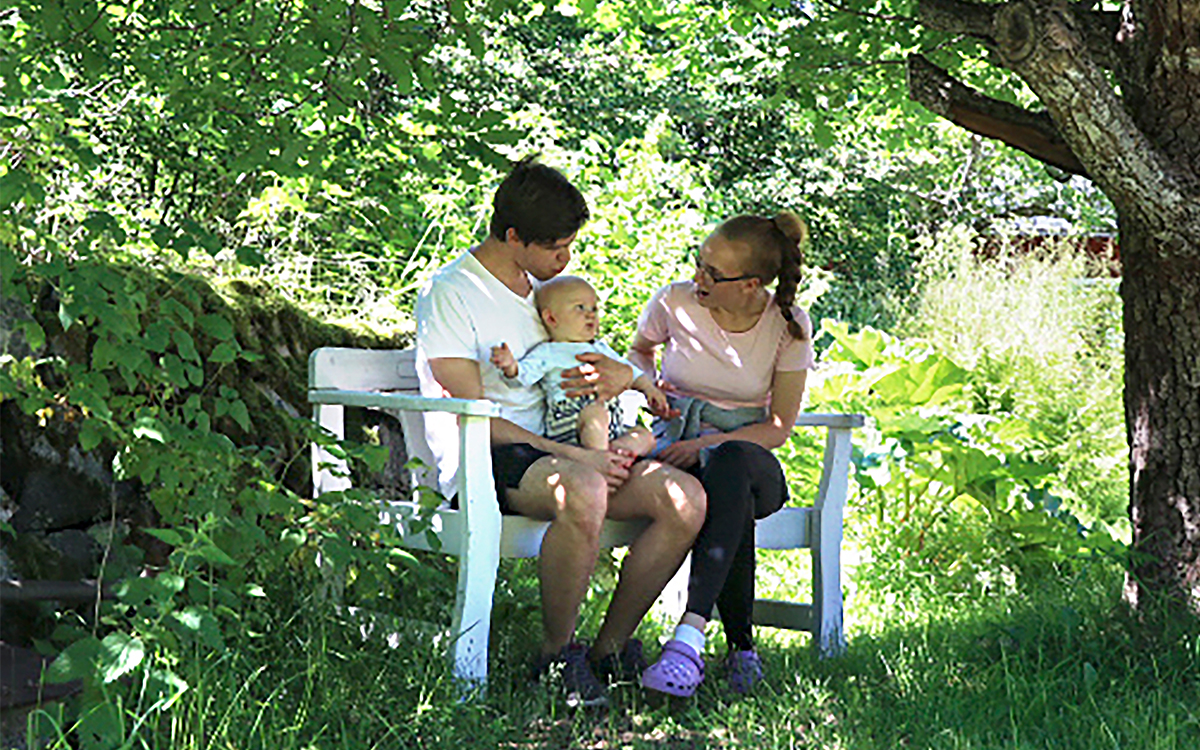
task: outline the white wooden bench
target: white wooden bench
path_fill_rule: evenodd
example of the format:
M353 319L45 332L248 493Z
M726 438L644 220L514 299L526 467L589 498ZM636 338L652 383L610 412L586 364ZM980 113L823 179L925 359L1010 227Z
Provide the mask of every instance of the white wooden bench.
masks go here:
M451 627L450 656L455 676L478 684L486 681L488 641L493 592L500 557L536 557L549 523L499 513L491 469L489 419L499 414L499 407L491 401L420 397L413 350L375 350L324 348L313 351L309 363L309 400L314 406L314 420L339 439L344 438L344 406L384 410L400 418L409 455L433 466L432 454L425 440L423 415L432 411L458 415L460 467L457 476L458 509L439 507L430 519L440 541L440 552L459 557L459 573ZM844 647L840 554L843 512L847 493L852 429L863 425L862 415L832 414L800 414L796 425L827 428L823 472L812 508L788 507L756 523L756 546L765 549L812 549L813 604L757 599L752 616L757 624L812 632L815 651L822 656L837 655ZM314 495L350 488L346 464L316 444L313 448ZM384 502L381 508L382 522L400 525L406 547L432 549L425 533L409 533L408 524L420 513L420 504L413 502ZM600 540L604 549L629 545L644 528L644 523L607 521ZM686 575L686 564L670 585L678 602ZM414 485L438 486L435 477L415 476Z

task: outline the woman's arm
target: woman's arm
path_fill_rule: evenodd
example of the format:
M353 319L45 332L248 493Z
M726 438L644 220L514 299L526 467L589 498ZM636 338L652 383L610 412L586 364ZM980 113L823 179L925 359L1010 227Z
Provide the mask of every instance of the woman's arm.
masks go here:
M772 381L770 414L765 422L749 425L727 433L716 433L675 443L661 450L656 457L669 464L682 468L688 468L697 462L700 449L732 440L741 440L755 443L770 450L781 446L790 436L799 410L808 374L807 370L776 372Z
M655 360L658 344L651 341L642 334L638 333L628 351L626 357L633 365L647 375L652 382L657 380L657 373Z

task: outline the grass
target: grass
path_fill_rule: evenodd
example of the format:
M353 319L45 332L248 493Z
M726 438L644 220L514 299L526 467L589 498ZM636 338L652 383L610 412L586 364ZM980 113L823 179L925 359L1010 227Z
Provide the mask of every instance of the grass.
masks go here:
M631 687L618 690L607 713L571 712L527 676L537 615L521 602L529 592L502 593L499 610L511 614L495 624L491 687L484 700L462 703L439 655L411 627L399 632L399 641L361 637L358 623L311 603L275 629L226 653L197 661L188 672L193 687L173 711L156 719L156 732L141 732L128 747L196 748L455 748L877 748L1136 748L1140 750L1200 747L1200 629L1191 621L1168 620L1154 628L1128 615L1119 603L1120 577L1116 570L1092 568L1087 574L1043 582L1035 591L1000 600L949 605L930 602L919 610L891 611L863 600L856 607L874 609L870 632L853 631L845 657L820 663L811 659L807 636L765 630L759 639L768 677L752 697L739 699L723 690L718 670L719 638L709 648L710 676L694 700L661 703ZM652 641L663 635L657 625L646 624L641 635Z

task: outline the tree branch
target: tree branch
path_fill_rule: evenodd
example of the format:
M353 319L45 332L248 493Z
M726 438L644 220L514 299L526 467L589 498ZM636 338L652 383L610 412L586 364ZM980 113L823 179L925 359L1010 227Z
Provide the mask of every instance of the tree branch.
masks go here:
M973 3L960 0L918 0L917 9L917 18L926 27L950 33L964 34L991 41L994 33L994 17L1001 5Z
M908 59L907 78L910 98L939 115L975 133L1001 141L1030 155L1043 162L1075 174L1087 175L1086 169L1064 141L1047 114L1031 112L1010 103L990 98L950 76L947 72L920 55L910 55Z
M917 19L926 27L950 33L964 34L991 42L995 41L995 20L998 13L1010 4L986 4L956 0L918 0ZM1121 14L1117 11L1077 11L1073 14L1078 20L1088 51L1098 63L1109 69L1116 69L1120 63L1116 39L1121 23Z
M1080 23L1068 6L1049 0L1018 1L1002 5L996 15L994 37L1004 64L1021 76L1045 105L1058 130L1087 171L1122 213L1138 219L1158 235L1175 235L1180 227L1200 224L1200 204L1189 196L1187 178L1140 130L1105 75L1087 51Z

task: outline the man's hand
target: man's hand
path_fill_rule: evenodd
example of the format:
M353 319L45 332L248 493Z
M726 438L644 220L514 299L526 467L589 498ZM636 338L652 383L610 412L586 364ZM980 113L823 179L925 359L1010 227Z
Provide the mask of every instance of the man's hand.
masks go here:
M519 369L517 362L506 342L502 342L500 346L492 347L491 354L491 363L501 370L505 377L510 378L516 378Z
M630 469L636 458L616 452L586 449L581 449L580 453L570 455L571 459L594 469L604 476L611 491L619 489L629 477Z
M576 355L581 365L563 371L561 384L568 397L595 396L597 400L608 401L616 397L629 388L634 376L633 368L613 360L595 351Z

